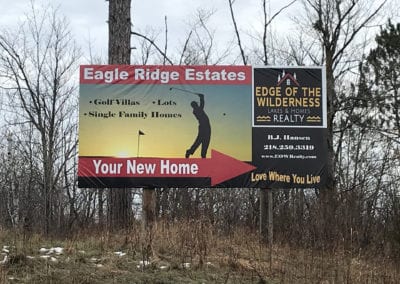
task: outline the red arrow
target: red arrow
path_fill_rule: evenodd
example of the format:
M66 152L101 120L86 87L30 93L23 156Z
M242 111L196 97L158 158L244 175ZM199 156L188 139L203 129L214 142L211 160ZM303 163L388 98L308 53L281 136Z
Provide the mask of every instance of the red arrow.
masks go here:
M79 177L135 177L157 178L161 177L188 178L211 177L211 186L213 186L240 175L255 169L255 167L251 165L219 152L215 150L212 150L210 159L196 158L187 159L183 158L125 158L103 157L79 157L78 174Z
M204 170L203 176L211 177L211 186L213 186L240 175L253 170L257 168L256 167L236 159L230 156L224 154L215 150L211 150L211 159L198 159Z

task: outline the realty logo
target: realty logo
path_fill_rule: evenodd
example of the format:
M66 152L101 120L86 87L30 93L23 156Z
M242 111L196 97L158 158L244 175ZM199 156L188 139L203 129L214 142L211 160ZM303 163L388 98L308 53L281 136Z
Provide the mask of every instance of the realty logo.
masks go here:
M304 69L298 68L283 69L273 68L254 68L253 95L253 126L276 127L280 126L285 127L321 127L323 124L323 101L322 76L321 68L312 69L308 68Z

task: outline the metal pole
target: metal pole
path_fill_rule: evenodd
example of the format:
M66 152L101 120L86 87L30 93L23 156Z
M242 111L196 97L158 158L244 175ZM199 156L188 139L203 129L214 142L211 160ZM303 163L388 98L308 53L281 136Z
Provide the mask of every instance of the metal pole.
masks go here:
M270 270L272 273L272 259L273 239L273 194L272 189L268 189L268 238L269 250L270 256L269 254L270 262Z
M270 246L271 248L273 241L273 196L272 189L268 189L268 238Z
M138 136L137 151L137 157L139 157L139 153L140 141L140 136L141 136L139 132L138 131Z

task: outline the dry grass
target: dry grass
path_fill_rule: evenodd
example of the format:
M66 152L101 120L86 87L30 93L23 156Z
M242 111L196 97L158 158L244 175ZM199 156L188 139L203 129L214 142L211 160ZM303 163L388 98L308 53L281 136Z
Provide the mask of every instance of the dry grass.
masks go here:
M8 253L3 252L0 262L7 255L8 259L4 264L0 264L0 283L399 283L400 275L399 265L388 259L368 258L361 255L354 255L342 249L332 252L309 250L276 245L271 250L260 241L257 234L244 229L239 229L228 235L217 231L210 223L203 221L183 221L175 223L157 222L152 229L144 231L138 226L128 232L112 233L79 233L68 239L45 238L39 235L32 235L26 240L14 232L0 231L0 249L8 245ZM39 248L50 248L56 246L64 248L61 255L40 253Z

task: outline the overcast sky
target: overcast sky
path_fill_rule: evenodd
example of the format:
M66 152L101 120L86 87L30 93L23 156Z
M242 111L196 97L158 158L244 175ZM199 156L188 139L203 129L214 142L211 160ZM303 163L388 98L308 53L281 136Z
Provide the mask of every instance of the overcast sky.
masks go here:
M215 30L215 36L226 45L226 41L233 38L233 28L227 0L146 0L142 1L132 0L132 18L134 29L143 32L150 27L159 32L159 44L163 47L164 27L164 16L168 17L169 50L173 51L182 46L189 29L189 23L194 17L199 8L216 11L209 22L209 27ZM108 30L106 22L108 15L108 2L101 0L36 0L35 4L41 6L50 4L60 9L61 13L67 17L72 31L84 53L88 53L90 41L96 54L106 58L108 37ZM234 7L239 27L242 32L248 34L254 34L257 30L261 30L262 22L262 0L236 0ZM24 13L29 13L30 7L30 0L0 0L0 27L14 25L23 18ZM272 14L292 0L271 1L269 9ZM288 24L288 18L297 8L293 7L275 21L276 27L284 23ZM295 4L298 8L300 4Z
M226 45L229 40L234 39L233 27L228 4L228 0L132 0L132 20L135 31L139 31L145 34L149 27L158 32L157 44L164 47L164 16L168 17L168 32L169 54L181 49L189 30L189 24L195 17L196 11L201 8L215 12L208 23L208 27L215 32L216 45ZM108 17L108 3L104 0L35 0L36 5L41 7L51 5L59 8L61 14L67 18L75 38L87 59L90 41L95 54L102 57L106 61L107 55L108 29L106 21ZM253 36L262 31L262 0L236 0L234 6L236 19L244 41L249 41ZM24 14L29 13L31 0L0 0L0 28L15 25L23 19ZM298 0L295 4L278 16L273 22L272 29L284 35L294 29L292 18L302 9L301 0ZM271 16L292 0L271 0L268 9ZM388 7L400 6L400 0L387 0L393 4ZM385 14L393 13L399 9L386 10ZM135 38L131 44L135 47ZM398 20L398 11L396 15Z

